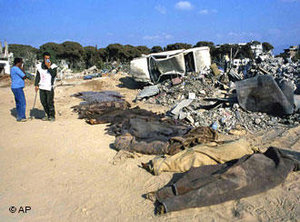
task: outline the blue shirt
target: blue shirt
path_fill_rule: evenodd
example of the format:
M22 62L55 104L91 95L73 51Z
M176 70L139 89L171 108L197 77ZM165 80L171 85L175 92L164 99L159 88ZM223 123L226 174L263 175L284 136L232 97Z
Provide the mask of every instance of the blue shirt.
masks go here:
M18 67L17 66L13 66L11 69L11 88L23 88L25 86L23 78L25 75L22 70Z

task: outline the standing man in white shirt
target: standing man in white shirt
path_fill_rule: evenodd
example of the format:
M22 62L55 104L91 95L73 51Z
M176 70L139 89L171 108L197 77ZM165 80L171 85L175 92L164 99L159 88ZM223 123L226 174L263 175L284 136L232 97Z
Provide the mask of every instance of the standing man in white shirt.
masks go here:
M35 82L35 87L36 93L39 89L40 93L40 100L46 114L44 118L41 120L47 121L47 120L51 121L55 121L55 117L54 96L54 83L57 73L57 65L51 63L50 57L51 57L49 53L46 51L43 55L43 60L42 64L38 65L37 70L37 72Z

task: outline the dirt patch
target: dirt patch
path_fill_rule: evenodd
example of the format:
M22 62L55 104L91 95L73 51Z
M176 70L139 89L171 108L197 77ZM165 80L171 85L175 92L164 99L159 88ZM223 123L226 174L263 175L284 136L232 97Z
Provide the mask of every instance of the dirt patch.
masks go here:
M92 91L101 91L103 89L104 83L103 81L95 80L88 80L81 85L83 86L90 89Z
M10 75L0 75L0 87L2 88L9 87L11 84Z

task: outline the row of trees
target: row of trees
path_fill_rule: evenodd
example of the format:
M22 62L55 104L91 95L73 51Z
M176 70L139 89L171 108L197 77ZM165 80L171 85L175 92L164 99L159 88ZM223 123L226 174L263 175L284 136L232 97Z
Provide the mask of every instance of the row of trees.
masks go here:
M33 71L33 69L31 68L35 67L35 63L37 58L37 54L39 50L29 45L11 44L9 46L9 52L13 52L15 58L18 57L23 58L24 61L26 65L26 70L31 71Z
M210 47L213 60L218 60L225 54L230 54L231 50L235 53L237 58L254 57L250 49L250 43L244 46L226 44L217 48L213 42L201 41L197 42L194 46L186 43L178 43L170 44L163 48L160 46L154 46L151 48L144 46L138 46L115 44L111 44L104 48L97 49L97 47L91 46L84 47L80 44L76 42L67 41L60 44L51 42L41 45L39 49L26 45L13 44L9 45L9 51L14 53L14 57L23 57L30 65L34 63L35 59L42 59L42 54L47 51L51 54L53 62L57 62L62 59L66 60L71 69L81 69L88 68L94 65L101 68L104 62L120 61L121 62L128 62L135 58L145 54L180 49L188 49L194 47L199 47L206 46ZM264 51L268 51L274 48L272 45L265 42L263 45ZM260 42L252 42L252 44L257 44Z

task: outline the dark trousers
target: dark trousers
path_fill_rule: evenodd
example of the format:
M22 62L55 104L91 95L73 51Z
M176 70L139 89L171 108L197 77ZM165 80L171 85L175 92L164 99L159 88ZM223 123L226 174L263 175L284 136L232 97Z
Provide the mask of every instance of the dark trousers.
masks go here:
M54 97L54 91L53 89L50 91L40 89L40 100L43 106L44 110L48 117L55 117Z
M24 93L23 88L13 88L11 89L14 94L16 105L17 115L17 119L19 120L24 119L26 118L25 114L26 106L25 94Z

